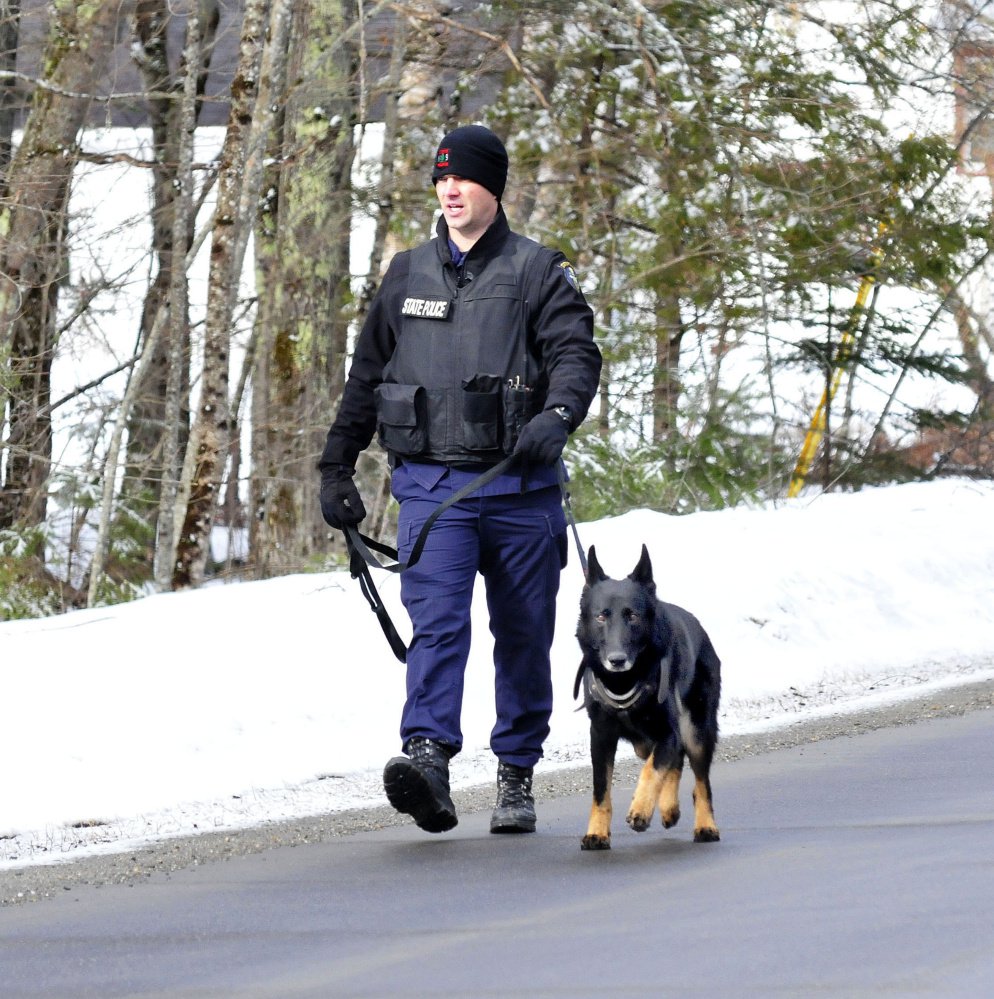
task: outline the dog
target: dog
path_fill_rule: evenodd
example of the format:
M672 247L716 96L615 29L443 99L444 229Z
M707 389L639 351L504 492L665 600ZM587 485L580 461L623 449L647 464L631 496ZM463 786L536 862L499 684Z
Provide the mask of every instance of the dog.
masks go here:
M689 759L694 776L695 842L714 842L720 839L713 812L710 770L718 737L718 712L720 696L720 660L705 629L689 611L658 599L648 549L643 544L640 559L633 572L623 580L610 579L599 565L593 545L589 548L586 584L582 592L577 637L583 654L572 693L577 697L582 683L590 727L593 798L587 831L580 844L583 850L610 850L611 788L618 739L630 741L638 757L644 761L626 821L637 833L648 829L657 803L664 828L673 827L680 817L678 790L685 757Z

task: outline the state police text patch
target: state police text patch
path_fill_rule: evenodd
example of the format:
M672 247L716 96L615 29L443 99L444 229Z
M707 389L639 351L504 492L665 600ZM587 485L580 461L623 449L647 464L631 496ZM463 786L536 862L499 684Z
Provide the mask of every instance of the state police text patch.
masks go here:
M422 318L443 320L448 318L451 303L450 299L428 299L409 297L404 300L401 311L402 315Z

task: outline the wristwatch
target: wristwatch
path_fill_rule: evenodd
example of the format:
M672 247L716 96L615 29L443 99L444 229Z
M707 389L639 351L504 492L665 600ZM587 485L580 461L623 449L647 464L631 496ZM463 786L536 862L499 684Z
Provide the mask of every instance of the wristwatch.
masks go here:
M552 411L559 415L568 426L571 426L572 418L570 410L564 406L555 406Z

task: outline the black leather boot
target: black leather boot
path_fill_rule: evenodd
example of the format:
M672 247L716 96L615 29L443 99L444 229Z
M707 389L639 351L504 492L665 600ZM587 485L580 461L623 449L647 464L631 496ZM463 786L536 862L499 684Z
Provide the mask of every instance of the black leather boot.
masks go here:
M428 832L437 833L449 830L456 826L458 821L450 794L448 765L452 750L437 741L421 737L415 737L409 740L405 748L406 756L393 757L384 768L384 787L390 804L398 811L412 816L419 827Z
M517 766L499 761L497 777L497 801L491 820L490 833L523 833L534 832L536 827L536 816L532 791L533 768Z

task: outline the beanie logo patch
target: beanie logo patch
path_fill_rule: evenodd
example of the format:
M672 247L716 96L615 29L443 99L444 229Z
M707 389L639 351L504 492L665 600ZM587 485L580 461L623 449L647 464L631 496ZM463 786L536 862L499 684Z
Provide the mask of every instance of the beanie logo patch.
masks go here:
M578 279L572 264L568 261L562 261L559 265L563 275L567 281L576 291L580 291Z
M444 169L449 167L449 161L450 149L445 148L443 149L439 149L437 154L435 166L439 169Z

